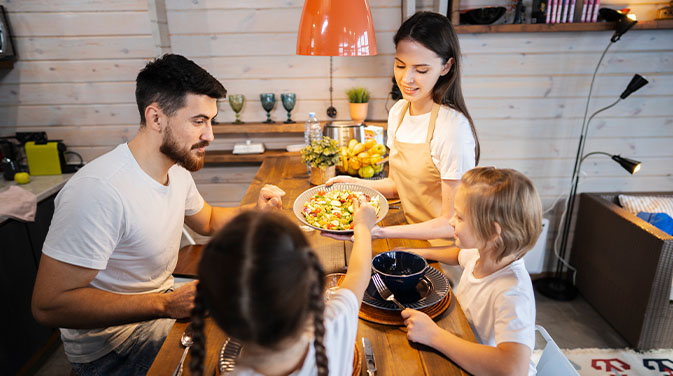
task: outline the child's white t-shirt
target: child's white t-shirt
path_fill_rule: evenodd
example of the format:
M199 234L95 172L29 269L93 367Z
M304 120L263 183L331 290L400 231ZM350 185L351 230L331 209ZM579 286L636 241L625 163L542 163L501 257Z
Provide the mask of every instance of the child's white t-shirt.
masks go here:
M462 249L459 254L458 260L463 272L455 294L472 328L479 343L495 347L500 343L513 342L525 345L533 350L535 346L535 299L531 280L522 259L517 260L503 268L483 278L476 278L473 274L474 268L479 256L478 249ZM529 368L529 375L536 374L534 364L531 360Z
M330 375L351 375L353 370L353 360L358 323L359 302L353 292L344 288L339 288L331 295L325 306L324 318L325 332L324 343L328 359L328 370ZM315 349L312 341L301 369L291 374L291 376L310 376L317 375L317 366L315 360ZM249 368L241 367L234 371L232 375L256 376L260 374Z

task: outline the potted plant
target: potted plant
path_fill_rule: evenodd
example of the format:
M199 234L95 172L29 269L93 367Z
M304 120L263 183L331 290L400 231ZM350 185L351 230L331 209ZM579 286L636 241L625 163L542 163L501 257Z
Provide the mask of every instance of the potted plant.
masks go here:
M314 185L319 185L324 183L330 178L336 176L335 166L341 165L341 154L339 142L329 137L324 137L320 140L314 140L311 144L304 147L301 151L302 160L311 165L310 183Z
M355 87L348 90L347 94L349 98L350 106L350 115L353 121L359 123L363 123L367 116L368 102L370 95L369 91L363 87Z

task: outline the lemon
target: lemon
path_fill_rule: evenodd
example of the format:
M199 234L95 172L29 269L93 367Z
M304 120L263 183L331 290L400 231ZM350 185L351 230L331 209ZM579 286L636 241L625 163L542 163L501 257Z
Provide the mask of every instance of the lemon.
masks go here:
M19 172L15 174L14 179L18 184L25 184L29 182L30 180L30 176L28 173L24 172Z

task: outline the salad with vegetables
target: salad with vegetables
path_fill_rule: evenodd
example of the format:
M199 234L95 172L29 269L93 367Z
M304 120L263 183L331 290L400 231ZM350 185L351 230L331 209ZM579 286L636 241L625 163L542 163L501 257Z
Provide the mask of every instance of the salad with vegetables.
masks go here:
M378 216L380 208L379 201L379 197L372 198L368 195L364 193L345 190L332 190L330 191L320 190L312 197L306 201L302 211L308 223L315 227L328 230L353 230L353 207L352 200L356 198L361 202L369 202L374 208Z

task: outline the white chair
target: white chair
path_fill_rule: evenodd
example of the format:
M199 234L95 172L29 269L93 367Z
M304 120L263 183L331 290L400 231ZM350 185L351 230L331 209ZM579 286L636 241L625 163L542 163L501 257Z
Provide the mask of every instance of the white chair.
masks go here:
M189 245L195 245L196 243L195 241L187 229L187 225L183 225L182 235L188 244Z
M544 349L536 368L538 376L580 376L572 364L562 352L548 333L542 326L536 324L536 329L542 336L546 342Z

